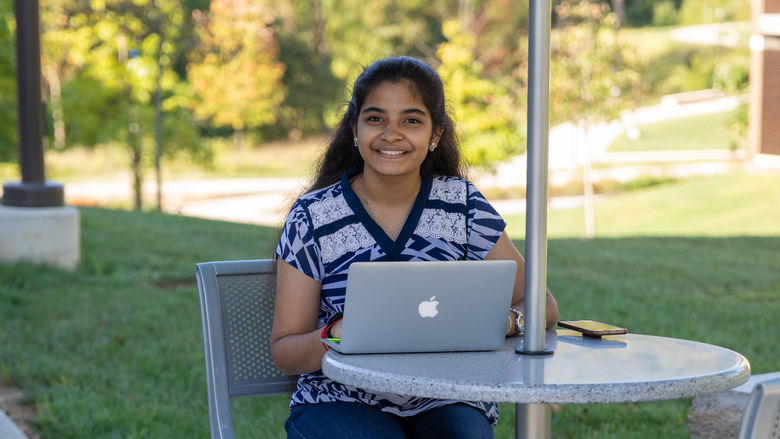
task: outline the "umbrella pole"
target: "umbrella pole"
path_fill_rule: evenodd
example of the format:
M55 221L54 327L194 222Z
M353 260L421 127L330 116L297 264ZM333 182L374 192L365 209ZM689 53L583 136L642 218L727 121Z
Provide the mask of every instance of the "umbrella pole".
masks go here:
M550 48L551 8L550 0L531 0L529 11L529 56L527 178L525 253L525 330L522 354L546 354L545 339L547 242L547 185L549 116ZM517 439L532 438L551 438L551 419L550 406L546 404L516 404L516 435Z

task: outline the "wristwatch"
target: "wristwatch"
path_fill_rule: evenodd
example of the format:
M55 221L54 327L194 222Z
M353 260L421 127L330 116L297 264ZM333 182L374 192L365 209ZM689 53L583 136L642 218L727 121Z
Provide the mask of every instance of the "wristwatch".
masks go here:
M515 328L517 332L517 334L524 334L524 325L525 321L524 318L524 314L519 309L512 307L509 309L516 314L515 323Z

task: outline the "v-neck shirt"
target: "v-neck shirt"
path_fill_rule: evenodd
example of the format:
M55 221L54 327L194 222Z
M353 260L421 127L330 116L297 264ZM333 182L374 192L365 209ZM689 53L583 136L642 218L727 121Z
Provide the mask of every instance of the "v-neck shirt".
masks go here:
M347 272L351 263L359 261L403 261L480 260L485 258L504 230L506 223L470 181L455 177L439 176L422 179L420 188L411 209L397 238L392 240L368 213L349 183L355 172L346 172L338 183L303 195L294 203L285 222L276 252L278 257L319 282L322 286L318 325L322 326L335 314L343 311ZM413 415L434 407L456 402L375 393L333 382L318 371L311 374L302 374L290 405L335 401L350 401L371 404L398 415ZM469 403L480 409L494 423L497 418L497 407L489 403Z

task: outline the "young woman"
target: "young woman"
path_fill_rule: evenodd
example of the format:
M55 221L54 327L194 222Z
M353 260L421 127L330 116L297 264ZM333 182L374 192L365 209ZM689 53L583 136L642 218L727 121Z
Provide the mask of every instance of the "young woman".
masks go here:
M379 60L365 69L355 82L351 101L320 163L314 183L294 204L286 221L276 253L278 260L277 297L270 349L280 371L301 376L291 402L291 413L285 425L289 438L425 438L429 437L472 438L494 437L491 425L497 421L497 405L490 403L441 400L376 393L334 382L321 374L321 362L326 350L320 340L322 334L340 338L346 276L352 261L398 261L510 259L519 263L512 308L522 311L524 292L523 258L507 236L504 221L464 175L453 123L446 111L442 81L436 72L422 61L405 56ZM557 304L548 291L546 316L548 327L557 321ZM507 335L514 334L517 311L507 310Z

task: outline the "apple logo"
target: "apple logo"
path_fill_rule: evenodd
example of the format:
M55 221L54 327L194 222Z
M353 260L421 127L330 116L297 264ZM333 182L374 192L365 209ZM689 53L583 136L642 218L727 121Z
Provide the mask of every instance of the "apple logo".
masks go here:
M425 300L420 303L418 307L418 312L420 316L424 318L429 317L435 317L438 313L437 305L438 307L439 302L434 299L437 296L432 296L429 300Z

